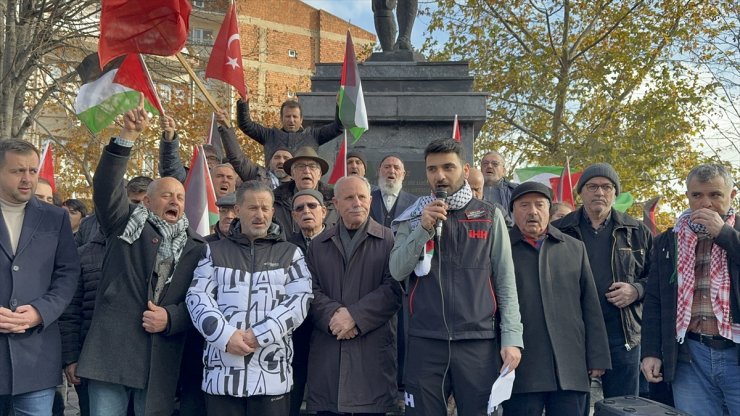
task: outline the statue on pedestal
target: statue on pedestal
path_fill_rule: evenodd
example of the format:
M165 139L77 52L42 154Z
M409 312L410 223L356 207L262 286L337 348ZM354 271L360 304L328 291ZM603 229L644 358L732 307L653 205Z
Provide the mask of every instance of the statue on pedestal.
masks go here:
M411 38L411 34L418 7L417 0L373 0L372 3L376 32L380 42L383 52L388 52L400 50L412 51ZM393 8L396 8L396 15L398 23L398 37L396 40L396 20L393 15Z

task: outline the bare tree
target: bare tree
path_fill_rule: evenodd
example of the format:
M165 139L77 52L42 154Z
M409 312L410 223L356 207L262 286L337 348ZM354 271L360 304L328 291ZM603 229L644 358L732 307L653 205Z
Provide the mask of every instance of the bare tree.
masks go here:
M0 138L22 137L48 100L68 82L76 77L76 73L64 69L77 65L73 58L85 54L75 54L74 50L85 49L84 45L97 35L100 0L0 0L0 14L5 18L0 20L0 60Z

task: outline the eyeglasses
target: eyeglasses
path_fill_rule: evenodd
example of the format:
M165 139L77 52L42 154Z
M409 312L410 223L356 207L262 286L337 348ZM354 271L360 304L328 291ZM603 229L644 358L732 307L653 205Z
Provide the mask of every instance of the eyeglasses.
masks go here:
M316 163L297 163L293 165L294 168L300 171L301 170L305 170L303 169L308 168L311 170L319 170L320 166Z
M482 167L491 166L495 168L501 166L502 164L502 163L495 161L482 161L481 164Z
M300 204L294 207L294 211L296 212L300 212L304 211L304 210L307 206L309 210L313 210L318 208L319 207L319 203L315 202L307 202L309 203Z
M603 184L601 185L590 183L583 186L590 192L595 192L599 189L600 189L606 193L608 193L614 191L615 189L614 185L610 184Z

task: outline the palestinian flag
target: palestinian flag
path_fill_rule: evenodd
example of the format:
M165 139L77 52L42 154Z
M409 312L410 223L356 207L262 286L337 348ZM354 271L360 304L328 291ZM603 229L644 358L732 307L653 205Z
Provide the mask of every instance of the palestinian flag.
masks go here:
M345 130L335 161L330 177L328 180L328 184L334 185L338 180L347 175L346 151L347 147L347 130Z
M194 150L189 172L184 184L185 192L185 214L191 226L199 235L204 236L211 234L211 226L215 224L218 220L218 210L215 203L216 197L205 155L201 145Z
M82 123L94 134L99 133L113 122L117 116L135 108L139 105L140 93L130 88L113 82L123 57L114 60L101 71L99 65L99 60L97 52L87 56L76 69L83 83L74 104L75 112Z
M434 254L435 249L434 238L426 242L424 251L423 256L419 261L415 267L414 272L418 276L426 276L430 272L431 268L431 261Z
M459 122L457 113L456 115L455 113L454 123L453 121L452 137L455 141L460 142L461 142L461 134Z
M658 234L657 225L655 217L656 212L658 208L661 196L656 196L643 203L643 221L650 230L652 235L655 236Z
M101 71L99 67L99 60L97 52L87 56L76 69L83 83L80 89L74 105L75 112L80 120L92 133L97 134L110 125L118 115L137 108L140 101L140 91L124 84L125 83L136 85L130 79L142 79L149 76L143 74L144 68L137 64L139 59L128 60L126 66L122 66L125 57L120 57L114 60ZM147 111L156 112L150 103L146 103Z
M527 181L532 181L544 184L546 186L550 187L550 178L559 178L560 174L562 173L563 167L559 166L536 166L534 167L528 167L516 169L514 172L514 182L521 183Z
M342 70L340 88L338 96L338 108L339 118L345 129L349 130L354 138L353 144L357 141L364 132L369 129L362 88L350 31L347 32L346 48Z

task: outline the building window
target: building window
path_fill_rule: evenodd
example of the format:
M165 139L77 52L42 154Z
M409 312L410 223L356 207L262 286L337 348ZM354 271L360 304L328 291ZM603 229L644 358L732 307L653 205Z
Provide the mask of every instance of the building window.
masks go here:
M204 3L206 2L203 0L197 1L199 0L193 0L192 2L192 6L195 8L201 9L205 7Z
M188 40L190 44L199 45L213 45L213 32L210 30L194 28L195 29L191 29L190 35Z
M291 58L297 58L297 51L293 49L289 49L288 52L288 56Z

